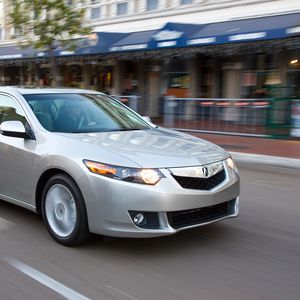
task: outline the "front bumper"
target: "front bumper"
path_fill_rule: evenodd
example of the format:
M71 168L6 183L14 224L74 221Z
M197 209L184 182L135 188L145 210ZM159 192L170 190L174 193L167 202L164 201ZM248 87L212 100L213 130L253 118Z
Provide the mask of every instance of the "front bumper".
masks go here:
M181 230L200 226L215 222L220 220L237 216L239 212L239 177L237 173L231 169L223 162L226 175L225 180L211 190L197 190L185 189L180 186L167 169L160 169L165 176L156 186L151 186L120 181L93 174L87 171L80 181L79 185L85 200L90 231L97 234L120 237L153 237L173 234ZM209 218L200 219L187 225L179 226L173 226L169 216L174 212L186 211L197 212L201 208L220 207L216 205L231 201L230 208L224 213L218 214ZM158 228L141 228L135 225L130 214L131 211L138 212L153 212L157 214L159 224Z

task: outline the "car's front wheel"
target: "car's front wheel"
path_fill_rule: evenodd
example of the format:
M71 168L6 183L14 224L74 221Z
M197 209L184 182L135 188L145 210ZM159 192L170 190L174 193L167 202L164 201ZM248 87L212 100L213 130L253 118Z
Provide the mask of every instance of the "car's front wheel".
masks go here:
M42 216L48 230L52 237L58 242L66 246L76 246L86 241L89 235L88 224L85 204L81 193L77 185L72 178L64 174L57 174L49 179L44 188L42 198Z

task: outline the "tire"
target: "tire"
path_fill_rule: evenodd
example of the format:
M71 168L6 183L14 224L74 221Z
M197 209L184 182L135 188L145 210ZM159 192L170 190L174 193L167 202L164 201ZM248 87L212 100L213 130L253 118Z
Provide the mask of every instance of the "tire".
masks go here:
M44 188L42 196L42 217L49 233L57 242L65 246L76 246L87 241L90 235L88 227L88 222L84 200L79 188L73 179L67 175L63 174L57 174L49 179Z

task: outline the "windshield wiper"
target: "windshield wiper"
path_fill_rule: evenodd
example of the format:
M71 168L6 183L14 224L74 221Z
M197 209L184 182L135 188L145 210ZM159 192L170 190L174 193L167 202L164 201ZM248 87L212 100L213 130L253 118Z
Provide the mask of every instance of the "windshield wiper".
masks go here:
M116 129L107 129L107 131L134 131L146 129L148 128L118 128Z
M140 128L120 128L119 131L130 131L139 130L143 130Z

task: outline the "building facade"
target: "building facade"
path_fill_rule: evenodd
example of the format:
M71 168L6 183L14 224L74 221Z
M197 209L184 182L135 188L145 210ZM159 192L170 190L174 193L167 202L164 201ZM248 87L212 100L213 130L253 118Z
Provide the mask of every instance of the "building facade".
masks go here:
M292 87L291 96L300 97L300 56L298 35L300 31L300 0L275 0L271 1L243 0L122 0L99 0L77 1L66 1L75 8L82 7L86 10L86 21L93 26L95 34L90 37L88 46L75 52L65 51L57 51L60 84L65 86L90 88L114 94L132 94L141 96L140 112L158 118L162 112L162 97L170 95L182 98L260 98L267 97L268 86L281 85ZM15 50L14 30L9 21L10 1L2 0L0 4L3 8L0 14L0 84L5 85L25 84L30 85L51 85L48 57L41 51L33 51L31 55Z

